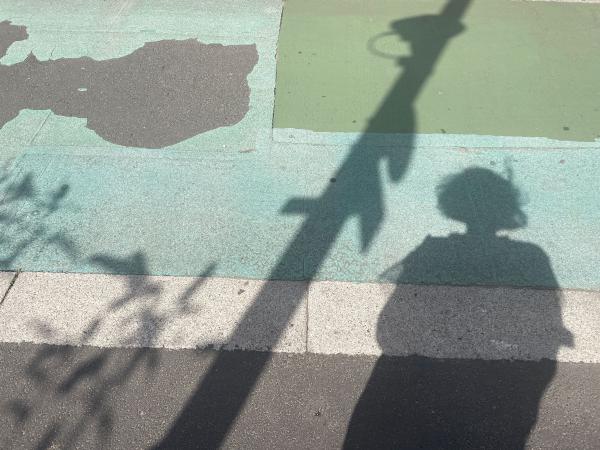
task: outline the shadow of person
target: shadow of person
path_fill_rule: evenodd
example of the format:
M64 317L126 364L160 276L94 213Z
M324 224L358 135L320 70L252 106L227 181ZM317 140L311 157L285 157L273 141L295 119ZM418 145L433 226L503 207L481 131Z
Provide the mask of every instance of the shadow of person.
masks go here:
M537 245L499 236L497 232L526 226L526 217L520 206L519 192L510 181L487 169L470 168L450 178L438 188L439 208L446 217L466 223L466 233L437 238L428 236L422 244L388 272L396 274L397 287L379 316L377 336L384 355L378 361L352 415L345 442L347 448L523 448L536 421L540 400L555 372L557 352L561 346L572 344L571 335L562 323L558 286L549 259ZM500 286L534 286L547 288L528 291ZM441 286L418 287L413 285L432 282Z
M259 59L255 45L237 45L203 44L195 39L151 41L129 54L118 58L99 61L86 57L40 61L31 53L24 61L8 66L0 65L1 88L0 93L0 129L24 109L49 110L58 115L87 119L87 127L109 142L129 147L160 148L178 143L199 134L216 128L235 125L248 113L250 89L246 78ZM4 55L12 43L27 38L26 27L0 21L0 58Z

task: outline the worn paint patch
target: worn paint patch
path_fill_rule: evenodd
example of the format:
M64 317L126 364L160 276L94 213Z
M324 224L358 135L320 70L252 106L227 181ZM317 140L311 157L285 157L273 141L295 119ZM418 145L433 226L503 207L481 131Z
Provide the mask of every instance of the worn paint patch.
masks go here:
M2 82L5 87L0 114L0 127L16 117L22 109L49 110L61 116L87 118L87 126L108 142L131 147L160 148L178 143L206 131L238 123L248 113L250 93L247 77L259 58L254 45L238 45L204 44L194 39L151 42L123 57L100 61L87 57L40 61L31 53L25 61L9 66L0 67ZM27 36L25 29L2 22L0 26L1 49L8 48L12 40L21 40Z
M264 151L271 135L275 76L275 53L282 5L280 0L250 0L241 3L235 0L172 0L167 9L162 2L135 2L120 0L83 6L78 0L53 1L49 3L41 0L19 1L1 2L0 21L6 19L15 24L26 25L29 38L12 44L1 62L6 65L13 65L24 61L31 52L40 60L52 60L88 57L100 61L122 58L140 49L148 42L194 39L204 43L219 44L226 46L256 46L258 61L247 77L250 94L248 111L242 120L234 125L217 128L199 134L168 147L169 151L185 151L188 158L214 151L233 152L248 148ZM87 119L57 115L48 110L23 109L18 116L0 128L0 165L6 165L31 145L54 146L58 152L68 152L67 147L103 149L104 154L119 153L128 149L104 139L86 126ZM129 151L145 155L149 153L133 146Z

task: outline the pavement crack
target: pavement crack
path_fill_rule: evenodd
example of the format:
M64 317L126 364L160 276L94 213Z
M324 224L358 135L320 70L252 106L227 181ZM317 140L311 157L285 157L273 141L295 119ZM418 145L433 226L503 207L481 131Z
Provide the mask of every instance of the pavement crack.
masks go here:
M50 110L36 131L31 138L28 145L30 146L33 145L35 140L38 136L44 126L49 118L52 112Z
M306 290L306 304L305 311L306 309L305 318L305 353L309 353L310 352L309 345L309 315L310 293L310 281Z
M0 301L0 306L3 305L3 304L5 300L8 296L12 288L21 272L20 268L14 273L14 275L11 280L8 287L5 292Z

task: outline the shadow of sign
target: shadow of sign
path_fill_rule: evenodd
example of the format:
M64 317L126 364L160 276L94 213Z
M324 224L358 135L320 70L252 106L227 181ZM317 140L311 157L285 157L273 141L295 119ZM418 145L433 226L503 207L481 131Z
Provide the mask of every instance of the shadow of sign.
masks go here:
M10 66L0 65L1 92L0 128L13 119L24 109L50 110L59 116L87 118L87 127L109 142L127 147L160 148L175 144L207 131L236 124L248 113L250 89L246 78L258 61L256 45L239 45L203 44L195 39L151 41L129 54L122 57L98 61L87 57L40 61L32 53L23 61ZM0 22L0 57L4 56L11 44L28 38L26 27L12 25L9 21Z

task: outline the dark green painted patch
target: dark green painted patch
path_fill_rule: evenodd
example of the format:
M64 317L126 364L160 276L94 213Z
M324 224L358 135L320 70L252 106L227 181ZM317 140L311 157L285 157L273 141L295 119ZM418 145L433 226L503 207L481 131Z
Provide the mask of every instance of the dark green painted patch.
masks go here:
M383 101L393 94L393 86L403 70L401 57L409 59L416 46L426 44L432 30L421 16L439 13L445 2L441 0L374 0L368 3L358 0L288 0L285 5L279 45L275 117L275 127L348 132L368 131L470 134L509 136L536 136L570 140L592 141L600 136L600 5L492 0L474 1L463 20L464 30L452 38L415 102L416 124L411 124L401 111L373 124L368 120L377 113ZM404 18L403 39L392 29L391 23ZM395 100L399 105L407 104L404 91Z

